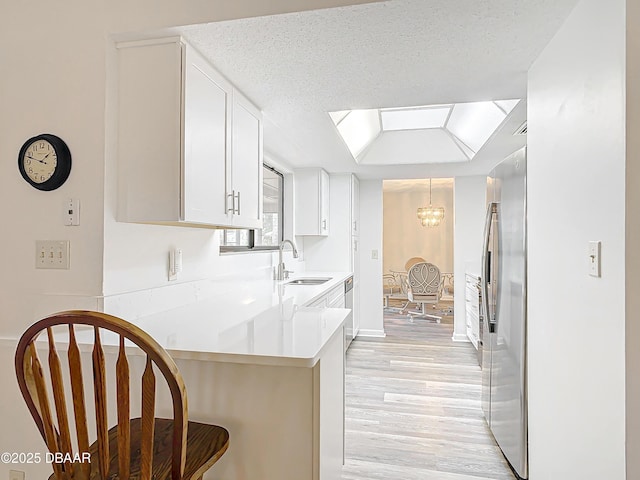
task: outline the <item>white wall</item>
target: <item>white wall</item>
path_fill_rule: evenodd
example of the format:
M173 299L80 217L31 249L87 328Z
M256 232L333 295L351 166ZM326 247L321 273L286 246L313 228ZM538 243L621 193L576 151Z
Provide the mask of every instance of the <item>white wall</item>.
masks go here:
M534 480L572 478L621 480L625 478L625 242L625 1L582 0L530 69L528 88L528 304L529 424L530 478ZM587 242L591 240L602 240L602 278L588 276Z
M384 335L383 316L382 280L382 251L383 217L382 213L383 207L382 180L360 180L360 270L361 274L360 293L360 335L380 336ZM372 259L372 253L375 249L378 254L378 259Z
M384 235L383 240L384 256L383 267L385 274L392 270L404 270L406 261L413 257L421 257L437 266L443 272L453 272L454 262L453 242L454 230L454 219L453 182L444 185L434 184L432 188L432 205L445 207L445 218L438 227L423 227L416 215L417 209L429 205L429 189L422 186L402 191L384 191L383 195Z
M63 306L83 306L95 308L102 289L102 208L104 141L104 28L93 20L85 22L78 19L99 16L87 2L71 1L62 6L43 1L27 4L18 3L3 6L3 19L0 31L0 61L4 73L0 77L0 157L4 159L0 164L0 199L5 206L0 247L6 254L4 267L7 274L0 277L0 336L16 336L37 317ZM73 166L69 179L60 189L50 192L37 191L22 180L17 168L17 158L20 147L28 138L41 133L53 133L63 138L71 149ZM71 271L35 270L35 240L69 240L71 245ZM62 223L62 205L66 197L80 198L81 202L81 227L65 227ZM33 28L27 36L25 28L35 16L48 19L49 24L55 24L55 34L48 28Z
M471 176L469 177L456 177L454 189L455 217L454 240L454 276L455 280L454 297L454 340L466 340L465 285L465 274L468 272L476 275L480 275L482 245L486 206L487 176Z

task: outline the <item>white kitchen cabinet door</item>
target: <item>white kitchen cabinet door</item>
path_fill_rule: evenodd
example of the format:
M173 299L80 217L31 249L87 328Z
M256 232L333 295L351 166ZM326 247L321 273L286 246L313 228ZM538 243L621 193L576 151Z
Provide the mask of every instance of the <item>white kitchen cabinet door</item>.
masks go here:
M328 173L324 170L320 170L320 177L320 229L321 235L328 235L329 233L330 196L330 182Z
M329 308L327 307L336 308L343 308L335 305L341 304L343 307L345 302L344 295L344 287L343 283L341 283L334 287L329 291L320 297L304 306L312 307Z
M359 237L353 236L351 238L352 247L351 252L351 264L350 268L355 277L359 279L360 259L360 255L359 251L360 247L360 241Z
M354 175L352 175L351 192L351 217L352 235L359 235L360 222L360 218L359 193L359 182L358 178Z
M232 87L199 55L192 48L187 48L186 55L184 125L184 148L182 217L184 221L217 225L230 225L231 217L226 207L226 191L229 180L227 165L229 160L228 143L228 116Z
M354 279L353 290L353 306L352 310L353 320L353 338L356 337L359 330L360 318L360 276L359 272L360 268L360 240L358 236L352 236L352 250L351 254L352 270Z
M242 96L238 92L234 92L233 103L231 172L232 180L232 191L227 190L227 194L233 213L233 226L248 228L262 228L262 192L263 184L262 177L263 173L262 158L262 120L261 113Z
M294 174L295 190L295 235L312 235L325 236L329 235L330 191L329 175L325 170L317 168L296 170Z

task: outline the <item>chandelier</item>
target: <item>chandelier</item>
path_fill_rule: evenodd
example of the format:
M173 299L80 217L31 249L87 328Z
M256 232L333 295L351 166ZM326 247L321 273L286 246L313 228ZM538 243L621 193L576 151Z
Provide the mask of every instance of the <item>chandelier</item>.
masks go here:
M433 207L432 204L431 177L429 180L429 207L421 207L417 209L417 215L422 225L423 226L434 227L440 225L440 224L444 217L444 207Z

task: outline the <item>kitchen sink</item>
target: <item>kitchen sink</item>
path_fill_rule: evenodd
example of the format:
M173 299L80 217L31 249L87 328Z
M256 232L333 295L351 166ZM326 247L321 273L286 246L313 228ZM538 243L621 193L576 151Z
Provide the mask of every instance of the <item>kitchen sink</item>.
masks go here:
M289 281L285 285L319 285L325 283L332 279L329 277L322 277L318 278L301 278Z

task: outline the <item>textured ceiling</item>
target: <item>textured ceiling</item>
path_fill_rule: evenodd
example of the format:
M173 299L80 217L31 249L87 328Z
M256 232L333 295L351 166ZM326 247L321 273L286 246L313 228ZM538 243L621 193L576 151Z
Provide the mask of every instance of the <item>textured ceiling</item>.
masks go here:
M282 162L294 166L322 165L331 172L352 171L365 178L408 178L485 173L503 156L519 146L523 140L510 136L526 117L525 101L515 109L502 135L498 132L470 163L465 164L384 166L380 165L356 165L326 112L348 109L409 106L526 97L526 71L566 17L577 0L392 0L378 3L183 27L178 32L213 62L214 66L260 107L265 115L265 148Z

